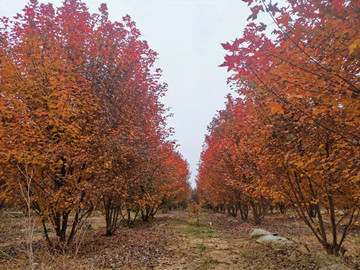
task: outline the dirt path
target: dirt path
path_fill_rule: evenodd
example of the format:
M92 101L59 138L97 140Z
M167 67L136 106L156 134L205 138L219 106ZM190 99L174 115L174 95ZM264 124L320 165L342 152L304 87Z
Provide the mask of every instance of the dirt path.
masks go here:
M311 255L300 244L284 248L259 244L249 236L250 232L255 226L248 222L222 214L203 212L200 217L200 226L196 225L195 220L186 211L173 211L168 213L159 213L154 220L147 222L138 221L134 229L120 228L116 235L111 237L104 236L104 219L101 213L96 214L88 220L88 227L92 229L78 234L83 236L77 252L72 251L66 254L51 254L44 245L40 229L35 231L36 236L34 244L35 254L35 260L39 269L62 269L66 270L77 269L100 269L104 270L117 269L157 269L161 270L190 269L252 269L256 270L287 269L335 269L339 270L352 269L360 269L360 250L356 240L359 235L359 230L352 232L347 241L346 245L349 249L349 256L343 260L335 259L323 254L322 249L307 228L296 219L277 215L269 215L264 225L256 227L265 229L283 236L296 242L307 241L311 247ZM3 220L3 226L0 231L0 269L27 269L26 246L24 242L23 220L14 216L8 219ZM4 230L11 226L12 230Z
M178 238L169 247L173 254L172 258L168 257L161 258L157 269L205 269L209 268L218 269L238 269L229 266L238 264L237 252L235 252L230 239L226 239L210 226L198 226L193 223L182 220L173 220L172 224L168 227L178 235Z
M155 269L259 269L317 269L315 263L310 260L310 256L303 254L295 248L291 249L280 249L275 250L268 246L264 246L257 243L247 235L253 226L247 223L242 223L233 218L218 214L203 214L201 218L201 226L197 226L191 218L189 219L188 214L183 212L176 212L167 216L168 220L160 226L167 226L167 228L179 236L171 242L168 248L172 253L173 257L162 257Z

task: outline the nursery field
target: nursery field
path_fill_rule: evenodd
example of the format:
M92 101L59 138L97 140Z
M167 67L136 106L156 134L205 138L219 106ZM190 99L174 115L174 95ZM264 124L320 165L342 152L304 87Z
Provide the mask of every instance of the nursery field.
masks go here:
M275 1L271 0L195 1L136 1L134 14L123 14L132 1L109 0L97 6L91 0L66 0L60 1L30 0L22 7L23 1L0 0L0 270L104 269L308 269L333 270L360 269L360 1L338 0Z
M276 214L269 214L263 224L256 226L250 221L244 222L237 218L223 214L204 211L200 214L200 224L196 225L196 220L189 212L177 210L165 213L159 213L149 222L137 222L134 228L121 227L112 237L105 236L105 225L104 218L101 213L96 212L87 220L87 224L79 234L72 247L63 254L51 252L46 248L41 227L35 227L33 240L35 269L214 269L355 269L360 269L360 229L357 225L351 230L345 243L346 251L344 257L336 257L327 255L307 227L290 212L284 215ZM28 246L26 242L26 220L20 212L5 211L1 218L0 241L0 269L28 269ZM257 237L251 237L251 231L260 228L288 239L286 244L257 243Z

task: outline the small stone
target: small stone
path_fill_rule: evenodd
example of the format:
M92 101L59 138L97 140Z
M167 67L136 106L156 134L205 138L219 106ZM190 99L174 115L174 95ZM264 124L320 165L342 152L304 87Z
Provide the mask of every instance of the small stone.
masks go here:
M278 244L283 245L292 244L293 242L284 237L279 236L275 235L266 235L262 236L255 241L258 243L263 243Z
M263 229L254 229L250 234L251 237L257 237L267 235L274 235L274 234L270 232Z

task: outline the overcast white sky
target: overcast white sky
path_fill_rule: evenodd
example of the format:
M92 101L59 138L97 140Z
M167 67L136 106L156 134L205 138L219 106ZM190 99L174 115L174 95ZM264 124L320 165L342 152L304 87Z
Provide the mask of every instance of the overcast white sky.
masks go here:
M142 38L148 41L151 48L159 53L159 59L155 65L163 70L163 81L169 84L167 95L162 101L170 108L175 117L168 119L168 124L176 129L174 137L180 145L178 149L189 163L192 175L190 181L193 187L197 171L197 167L207 126L216 112L224 107L225 96L230 90L226 83L228 75L225 68L217 67L222 63L225 53L220 44L240 37L250 12L247 6L240 0L83 0L92 12L97 12L101 2L107 3L111 20L120 21L125 14L129 14L136 23L142 34ZM0 16L12 17L24 7L27 2L26 0L0 0ZM39 2L50 2L59 7L62 1L57 0L53 1L39 0Z

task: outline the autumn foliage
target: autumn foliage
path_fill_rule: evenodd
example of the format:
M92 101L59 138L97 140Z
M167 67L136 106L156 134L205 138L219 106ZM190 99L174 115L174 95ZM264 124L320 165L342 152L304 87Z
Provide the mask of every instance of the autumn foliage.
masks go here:
M209 127L209 134L207 135L203 152L201 156L201 160L197 182L200 196L208 201L211 205L219 210L228 211L231 215L236 216L239 212L242 219L247 220L249 211L251 208L256 224L260 224L272 201L277 199L269 186L264 180L266 177L266 167L262 167L260 158L262 151L260 143L253 141L254 133L257 131L248 107L241 99L234 99L228 95L228 101L226 105L226 109L219 112L218 116L214 119Z
M232 74L229 80L233 87L243 98L234 99L229 97L225 109L218 114L210 125L201 159L197 182L200 195L213 207L221 206L240 209L241 205L247 205L253 209L254 219L258 215L252 205L257 205L264 209L271 203L285 203L293 207L301 219L305 222L328 253L338 255L345 252L343 245L345 237L358 218L360 203L360 123L359 110L360 80L359 59L360 53L359 16L360 6L358 1L322 1L318 0L304 1L288 1L286 8L263 0L246 0L252 12L242 38L222 45L228 53L223 64ZM267 25L256 20L260 12L266 13L276 27L271 36L265 34Z
M55 9L51 4L38 4L36 0L32 0L14 19L2 18L0 25L0 175L2 201L22 206L20 186L26 187L30 184L31 205L43 225L45 236L51 247L70 245L79 229L93 209L103 209L106 217L108 235L113 234L119 225L119 218L128 214L130 224L130 212L141 213L145 220L154 215L161 204L168 200L177 203L187 200L190 189L187 181L189 174L187 163L177 152L175 143L169 139L170 132L166 125L166 109L159 99L164 95L167 87L159 81L161 71L153 67L157 55L140 37L140 33L129 16L125 16L122 22L110 22L105 4L101 5L99 14L90 14L85 4L77 0L66 0L61 7ZM49 223L54 227L57 238L52 240L47 231Z

